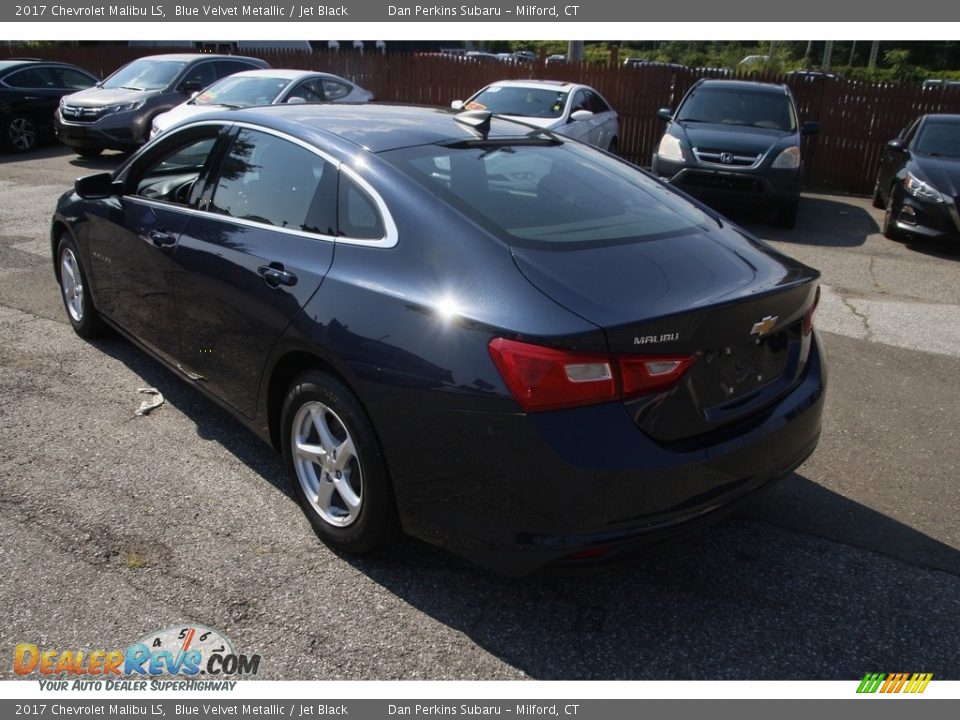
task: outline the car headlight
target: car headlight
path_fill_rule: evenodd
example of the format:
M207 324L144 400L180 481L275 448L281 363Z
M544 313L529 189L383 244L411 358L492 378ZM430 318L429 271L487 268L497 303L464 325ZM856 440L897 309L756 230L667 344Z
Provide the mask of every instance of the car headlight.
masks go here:
M669 134L664 134L660 142L658 150L658 155L665 160L676 161L683 161L684 158L681 145L678 138Z
M145 101L137 101L109 106L103 109L105 112L114 113L134 111L143 106Z
M781 151L772 164L772 168L779 169L797 169L800 165L800 150L798 146L790 146Z
M905 190L914 197L924 200L939 203L944 201L943 196L934 188L928 183L908 172L902 183Z

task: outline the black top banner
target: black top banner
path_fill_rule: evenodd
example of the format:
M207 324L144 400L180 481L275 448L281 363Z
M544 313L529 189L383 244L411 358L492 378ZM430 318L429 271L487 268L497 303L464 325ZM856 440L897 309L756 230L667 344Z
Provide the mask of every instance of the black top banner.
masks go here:
M767 0L731 0L721 3L710 0L688 0L682 3L644 2L627 3L622 0L566 0L557 3L546 1L516 3L503 0L480 0L476 2L418 2L370 0L345 0L341 2L251 2L228 0L190 0L114 3L95 0L65 0L61 2L17 3L0 7L0 22L285 22L580 22L812 22L904 22L903 3L883 0L865 5L849 1L840 4L833 0L807 0L803 3L771 2ZM943 40L956 35L954 30L942 24L960 20L960 3L940 3L909 8L910 20L941 23Z

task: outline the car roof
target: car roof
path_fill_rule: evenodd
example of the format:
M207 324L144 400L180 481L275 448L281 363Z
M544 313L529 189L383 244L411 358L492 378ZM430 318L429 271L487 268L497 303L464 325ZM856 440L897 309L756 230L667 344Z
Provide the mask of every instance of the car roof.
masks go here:
M457 113L449 109L377 103L331 103L327 104L274 105L214 112L203 115L203 122L251 122L307 140L311 138L320 141L333 136L376 153L397 148L457 141L478 139L478 132L466 124L456 120ZM537 130L530 125L493 116L487 137L492 139L524 137Z
M727 89L741 91L767 92L773 94L779 94L783 95L788 94L789 90L785 85L738 80L710 79L699 80L698 86L708 87L718 89Z
M52 66L65 67L82 70L89 74L93 74L74 65L57 61L50 61L38 59L24 59L0 60L0 72L16 68L33 66L38 65L48 65Z
M579 83L555 80L502 80L490 84L489 86L506 87L543 88L568 88L580 87Z
M263 60L247 56L205 53L167 53L140 57L134 60L161 60L184 61L188 62L192 61L205 59L232 60L251 61L260 64L264 64Z
M960 123L960 114L934 113L936 114L928 114L923 117L926 120L945 121L953 123L953 122Z
M241 77L277 78L279 79L294 80L303 77L338 77L331 74L317 71L308 71L296 69L257 69L238 72L221 79Z

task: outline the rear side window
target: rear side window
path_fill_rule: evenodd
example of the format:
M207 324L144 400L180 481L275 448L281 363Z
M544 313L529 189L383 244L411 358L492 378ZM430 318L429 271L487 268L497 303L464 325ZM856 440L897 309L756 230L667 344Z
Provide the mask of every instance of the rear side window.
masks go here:
M287 229L331 235L335 234L337 171L332 165L300 145L267 133L243 129L237 136L223 164L209 211L241 219Z
M11 73L4 78L4 81L8 86L18 88L53 88L58 87L58 83L57 79L49 68L43 67L32 67Z
M470 147L419 146L382 153L382 157L460 211L512 244L561 248L587 244L629 242L687 234L709 226L711 220L701 210L633 167L578 144L549 145L509 144L502 142Z
M381 240L385 235L384 223L373 200L350 178L342 173L340 182L339 199L339 217L340 235L349 238L365 240Z

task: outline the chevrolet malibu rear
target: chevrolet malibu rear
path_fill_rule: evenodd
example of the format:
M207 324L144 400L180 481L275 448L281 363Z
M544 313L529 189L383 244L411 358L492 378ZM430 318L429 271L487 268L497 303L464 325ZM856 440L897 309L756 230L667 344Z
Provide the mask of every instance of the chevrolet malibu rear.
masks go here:
M197 198L154 244L134 242L138 250L164 258L140 266L158 267L156 283L181 282L170 295L181 339L145 320L143 346L168 343L161 359L230 409L284 453L294 493L321 539L337 549L363 553L391 542L391 526L510 574L617 561L642 545L713 521L747 496L795 469L813 452L820 434L826 375L815 323L818 272L787 257L629 164L577 142L483 113L450 113L422 108L329 105L306 109L284 106L206 116L196 127L177 127L110 178L77 185L88 197L65 196L55 218L59 278L70 320L82 335L91 313L104 309L106 322L136 336L109 307L125 312L144 300L96 277L127 261L116 240L96 240L132 192L148 192L151 207ZM319 181L304 222L290 213L292 192L253 191L276 161L284 179L299 164L299 152L314 153L330 168L305 173L297 192ZM137 167L169 167L160 157L193 133L216 133L197 142L212 160L193 159L170 179L145 184ZM239 201L223 189L247 187ZM155 220L141 235L156 234Z

